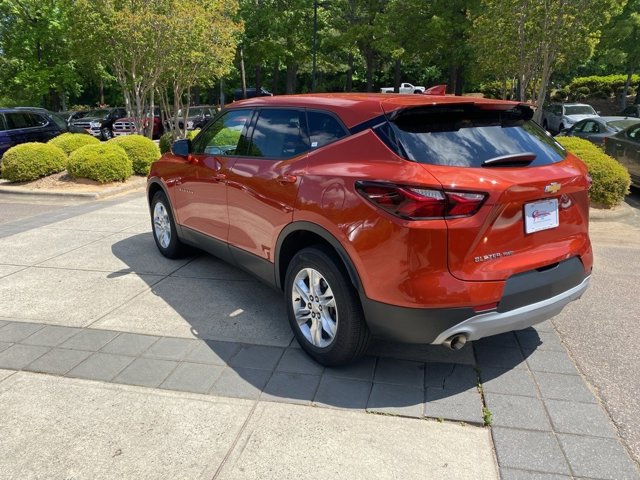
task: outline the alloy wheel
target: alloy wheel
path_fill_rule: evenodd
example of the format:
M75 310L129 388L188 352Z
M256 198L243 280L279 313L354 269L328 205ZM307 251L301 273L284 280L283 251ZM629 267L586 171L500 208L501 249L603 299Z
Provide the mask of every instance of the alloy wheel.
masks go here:
M171 241L171 228L170 219L166 208L162 202L158 202L155 204L153 216L154 232L157 239L162 248L168 248Z
M334 295L330 285L324 276L314 268L303 268L297 274L293 283L291 294L291 299L298 328L309 343L318 348L325 348L333 342L337 331L338 323L338 312Z

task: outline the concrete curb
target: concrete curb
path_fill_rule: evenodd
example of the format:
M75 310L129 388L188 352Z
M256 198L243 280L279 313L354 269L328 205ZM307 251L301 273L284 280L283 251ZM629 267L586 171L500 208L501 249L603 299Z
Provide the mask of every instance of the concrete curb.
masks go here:
M591 221L611 221L627 217L633 215L635 209L626 203L624 201L622 204L614 208L610 209L590 208L589 215Z
M37 190L20 187L12 187L0 186L0 195L5 194L13 194L27 197L56 198L94 200L102 199L125 193L139 190L142 191L146 186L146 178L142 178L127 184L109 188L100 191L86 192L58 190Z

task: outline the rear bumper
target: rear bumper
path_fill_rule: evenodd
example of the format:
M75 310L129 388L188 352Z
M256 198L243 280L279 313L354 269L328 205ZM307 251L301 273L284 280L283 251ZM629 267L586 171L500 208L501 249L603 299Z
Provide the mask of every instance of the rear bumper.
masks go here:
M477 340L481 338L511 331L523 329L551 318L559 314L564 307L572 301L579 299L587 288L590 280L590 275L578 285L562 293L548 299L505 312L492 312L476 315L442 332L432 343L441 344L453 335L464 334L468 340Z
M579 298L588 287L590 278L577 256L549 268L530 271L510 277L505 283L502 296L496 310L478 313L472 307L448 308L407 308L374 301L361 294L361 300L368 325L373 335L408 343L433 344L441 344L454 335L464 335L469 341L510 331L523 329L556 316L568 303Z

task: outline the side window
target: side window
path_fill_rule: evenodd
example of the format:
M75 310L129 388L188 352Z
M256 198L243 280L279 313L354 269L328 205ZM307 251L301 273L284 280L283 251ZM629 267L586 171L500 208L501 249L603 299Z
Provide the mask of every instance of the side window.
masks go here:
M585 133L598 133L599 131L598 125L594 122L592 121L588 121L583 124L582 129L581 131Z
M563 107L559 105L555 105L552 110L553 114L559 116L563 114Z
M309 145L306 133L304 112L290 109L261 109L253 132L251 145L248 155L256 157L287 158L303 153L309 149Z
M339 122L332 116L328 114L320 112L309 111L307 114L311 147L313 149L321 147L337 140L347 135L347 133Z
M227 112L221 116L206 129L199 134L194 141L193 146L193 152L197 154L222 155L234 155L243 154L246 150L247 141L246 138L246 127L251 117L252 110L234 110Z
M47 125L48 121L45 117L39 114L34 113L30 113L29 115L30 119L30 125L34 127L39 126L43 126Z
M576 132L581 132L586 131L585 128L587 124L587 122L579 122L573 127L573 131Z
M7 122L7 126L9 130L15 129L28 128L32 126L29 117L29 113L15 112L4 113Z
M3 114L0 114L0 130L7 130L7 127L5 119Z
M640 127L636 127L628 131L627 135L628 137L638 141L640 141Z

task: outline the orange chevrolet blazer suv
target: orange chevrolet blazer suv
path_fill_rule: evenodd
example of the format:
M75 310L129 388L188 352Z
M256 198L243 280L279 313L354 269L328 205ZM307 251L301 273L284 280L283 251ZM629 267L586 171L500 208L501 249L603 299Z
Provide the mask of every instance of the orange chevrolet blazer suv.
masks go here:
M155 243L162 254L171 259L182 254L185 246L197 247L246 270L284 293L290 326L303 349L321 364L338 366L362 356L372 335L403 342L444 345L459 350L467 341L527 327L553 317L587 289L594 259L588 233L589 189L591 182L585 164L569 153L533 121L531 107L512 102L453 96L357 94L315 94L309 95L261 97L235 103L213 118L193 140L177 140L170 151L152 165L147 188Z

